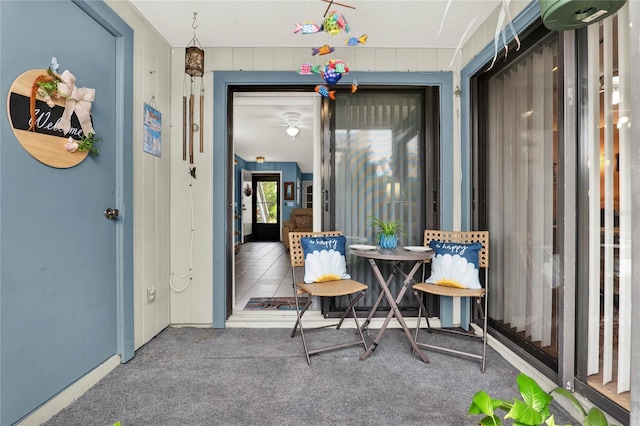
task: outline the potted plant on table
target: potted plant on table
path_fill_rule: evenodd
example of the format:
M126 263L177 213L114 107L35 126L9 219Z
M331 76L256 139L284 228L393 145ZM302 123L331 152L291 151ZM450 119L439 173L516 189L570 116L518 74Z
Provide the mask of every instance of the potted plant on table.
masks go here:
M378 231L379 245L383 248L391 249L396 247L398 242L398 234L407 235L401 220L387 221L382 220L379 218L374 216L370 216L371 226Z

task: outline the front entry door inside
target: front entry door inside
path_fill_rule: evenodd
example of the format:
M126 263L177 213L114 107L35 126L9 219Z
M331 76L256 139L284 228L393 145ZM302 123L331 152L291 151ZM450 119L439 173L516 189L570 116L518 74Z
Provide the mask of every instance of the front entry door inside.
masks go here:
M252 210L253 214L252 241L280 241L280 182L280 174L254 174L252 181Z

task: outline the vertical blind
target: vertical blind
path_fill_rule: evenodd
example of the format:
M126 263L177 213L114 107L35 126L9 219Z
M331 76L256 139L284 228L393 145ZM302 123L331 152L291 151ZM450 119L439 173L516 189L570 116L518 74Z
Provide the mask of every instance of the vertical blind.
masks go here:
M588 87L587 104L590 126L588 134L589 170L589 294L587 375L597 375L599 384L604 385L612 384L617 393L630 391L631 323L631 169L629 157L631 138L628 119L630 103L628 54L629 38L628 30L629 26L628 5L625 5L616 16L607 18L597 25L588 26Z
M349 243L378 244L376 231L371 227L370 215L384 220L401 220L407 235L399 235L399 245L422 245L424 218L423 137L424 97L423 92L395 91L391 90L359 91L354 94L339 96L335 101L335 138L332 148L333 164L334 226L346 235ZM349 273L355 278L364 282L375 282L369 266L362 258L349 256ZM372 286L360 305L371 306L379 294L379 290ZM402 281L399 273L397 279L390 286L395 293ZM404 297L401 307L415 304L411 297ZM385 275L389 272L383 263L381 270Z
M555 40L541 44L515 62L488 80L488 179L487 186L488 226L492 239L492 266L490 270L489 317L528 339L545 348L556 344L554 296L558 283L558 257L555 245L556 193L557 154L555 114L558 106L554 104L557 44Z

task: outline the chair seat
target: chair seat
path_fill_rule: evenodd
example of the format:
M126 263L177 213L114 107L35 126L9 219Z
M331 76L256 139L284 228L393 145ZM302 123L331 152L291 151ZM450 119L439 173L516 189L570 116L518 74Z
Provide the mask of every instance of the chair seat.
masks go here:
M328 297L343 296L353 294L367 289L367 286L357 281L351 280L338 280L334 281L330 281L309 284L303 283L297 283L295 287L312 296Z
M452 287L427 283L418 283L413 286L414 289L420 291L440 296L463 297L482 297L485 293L485 288L477 289L471 289Z
M359 300L363 297L368 286L362 283L350 279L330 281L308 284L301 281L302 276L298 276L297 272L301 272L305 266L305 258L302 246L301 239L305 237L339 237L334 241L343 245L345 241L341 231L325 231L323 232L292 232L288 233L290 246L289 255L290 257L294 295L296 302L296 308L297 319L291 334L292 339L299 332L303 345L308 366L312 364L310 357L312 355L349 347L362 345L365 351L368 349L366 340L359 323L355 307ZM303 317L305 313L312 304L312 300L314 296L327 297L348 296L349 304L336 324L324 325L313 328L303 328ZM310 331L317 330L323 330L329 327L334 327L337 331L350 313L358 332L359 339L328 346L313 348L309 347L305 334ZM304 292L310 296L305 303L301 306L298 296ZM341 257L345 254L340 250Z
M486 363L486 354L488 322L487 313L488 304L487 297L488 292L489 242L489 231L458 231L424 230L424 246L430 246L433 241L449 244L453 246L460 244L470 244L478 241L482 246L477 255L477 264L473 264L479 270L484 270L484 287L479 289L471 289L445 286L423 282L412 286L415 295L418 299L420 305L414 338L416 345L427 348L437 350L454 355L464 356L481 362L481 370L484 374ZM429 315L421 293L449 297L469 297L475 301L475 313L482 322L482 334L478 335L465 331L461 331L456 327L448 327L432 328L429 319ZM421 320L424 312L428 332L436 331L469 337L481 338L482 342L482 353L462 351L456 348L437 345L430 343L422 343L418 340ZM466 330L469 325L465 325L461 327ZM470 306L467 314L472 314Z

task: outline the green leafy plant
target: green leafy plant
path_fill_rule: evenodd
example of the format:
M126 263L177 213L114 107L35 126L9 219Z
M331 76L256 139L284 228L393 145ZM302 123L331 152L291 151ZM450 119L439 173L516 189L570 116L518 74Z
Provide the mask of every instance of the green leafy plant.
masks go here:
M505 424L499 416L499 411L505 411L504 420L512 419L515 426L536 425L556 426L554 416L550 414L549 407L553 399L552 393L557 393L567 398L584 416L582 423L585 426L610 426L606 417L599 408L593 407L587 412L573 394L561 387L556 387L548 393L543 390L534 379L521 372L516 379L522 399L507 400L492 398L484 391L480 391L475 394L468 410L469 415L484 415L485 417L480 420L479 425L492 425L496 426Z
M402 220L388 221L384 221L374 216L368 216L371 221L371 226L379 231L378 235L396 235L399 233L405 235L407 234L402 224Z
M85 151L89 151L89 154L93 157L97 157L99 153L99 149L94 145L102 139L96 137L94 133L90 133L86 135L83 134L81 138L78 142L78 146L77 150L82 152Z

